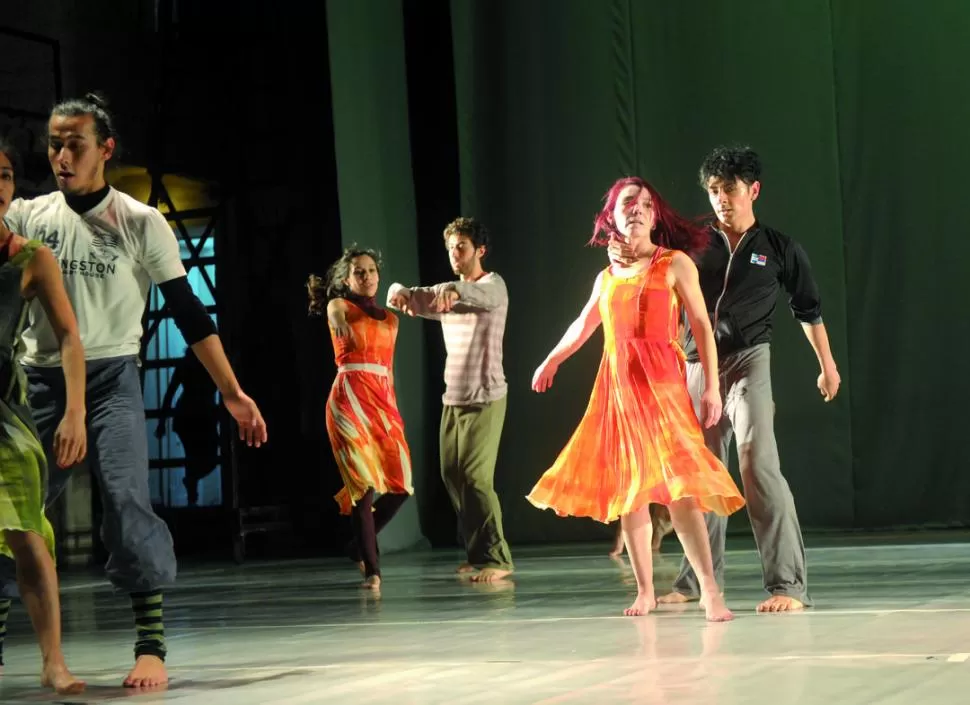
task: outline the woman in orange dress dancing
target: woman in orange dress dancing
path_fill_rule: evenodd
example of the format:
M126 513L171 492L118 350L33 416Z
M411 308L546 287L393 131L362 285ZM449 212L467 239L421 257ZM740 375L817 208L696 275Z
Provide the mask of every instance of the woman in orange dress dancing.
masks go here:
M683 352L677 341L677 324L682 304L695 337L708 382L701 403L701 419L707 428L717 422L721 413L715 341L698 280L697 268L687 253L703 242L703 232L673 211L651 185L638 177L619 179L606 195L606 202L595 222L592 244L607 245L612 237L626 241L641 258L630 267L614 262L597 276L591 297L577 319L535 373L532 386L537 393L548 390L561 363L577 351L602 322L604 330L604 352L589 404L580 424L552 467L543 474L527 498L537 507L551 509L561 516L586 516L607 524L619 518L639 590L635 601L624 613L631 616L648 614L656 605L652 572L650 503L666 505L682 546L701 583L701 603L709 621L726 621L732 618L715 580L703 511L728 515L744 506L744 499L724 466L705 446L702 429L686 388Z
M398 317L375 302L379 283L380 257L374 250L351 247L329 269L326 280L311 275L308 284L311 314L319 315L326 311L337 364L337 373L327 401L326 414L327 429L344 488L334 496L342 514L351 516L354 534L351 552L365 578L362 587L377 590L381 583L377 535L413 492L410 455L394 390L393 359L398 327Z

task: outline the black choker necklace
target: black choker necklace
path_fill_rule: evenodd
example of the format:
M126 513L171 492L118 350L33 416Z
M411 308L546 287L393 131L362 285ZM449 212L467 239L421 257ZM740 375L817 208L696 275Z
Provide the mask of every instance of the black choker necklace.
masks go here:
M346 298L358 306L369 316L377 320L384 320L387 314L385 310L377 304L376 297L369 297L356 294L352 292L348 292Z

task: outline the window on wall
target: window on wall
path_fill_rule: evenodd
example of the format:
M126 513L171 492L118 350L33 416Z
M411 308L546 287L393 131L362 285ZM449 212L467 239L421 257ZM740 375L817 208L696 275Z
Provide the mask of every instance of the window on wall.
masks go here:
M154 504L166 507L217 506L222 505L222 449L220 429L221 414L220 399L206 371L196 359L168 311L164 311L164 297L158 287L151 287L144 353L144 397L147 411L146 428L149 444L151 498ZM191 287L218 325L215 309L217 278L214 234L204 237L207 223L184 223L192 248L180 236L179 243Z

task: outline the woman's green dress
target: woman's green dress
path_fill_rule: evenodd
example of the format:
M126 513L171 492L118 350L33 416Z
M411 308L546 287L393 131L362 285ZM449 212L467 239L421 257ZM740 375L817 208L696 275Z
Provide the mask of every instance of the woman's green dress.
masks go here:
M0 554L13 557L2 530L29 531L42 535L53 557L54 553L54 532L44 510L48 468L44 452L27 403L26 376L19 362L22 351L21 334L27 321L28 301L21 295L21 283L24 270L42 243L11 237L0 251Z

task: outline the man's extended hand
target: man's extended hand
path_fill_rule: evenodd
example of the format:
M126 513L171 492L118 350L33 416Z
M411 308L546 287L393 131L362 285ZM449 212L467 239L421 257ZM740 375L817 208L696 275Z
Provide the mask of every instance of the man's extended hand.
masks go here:
M431 304L431 310L440 313L446 313L451 312L455 304L459 299L459 294L456 289L449 287L443 287L434 298Z

